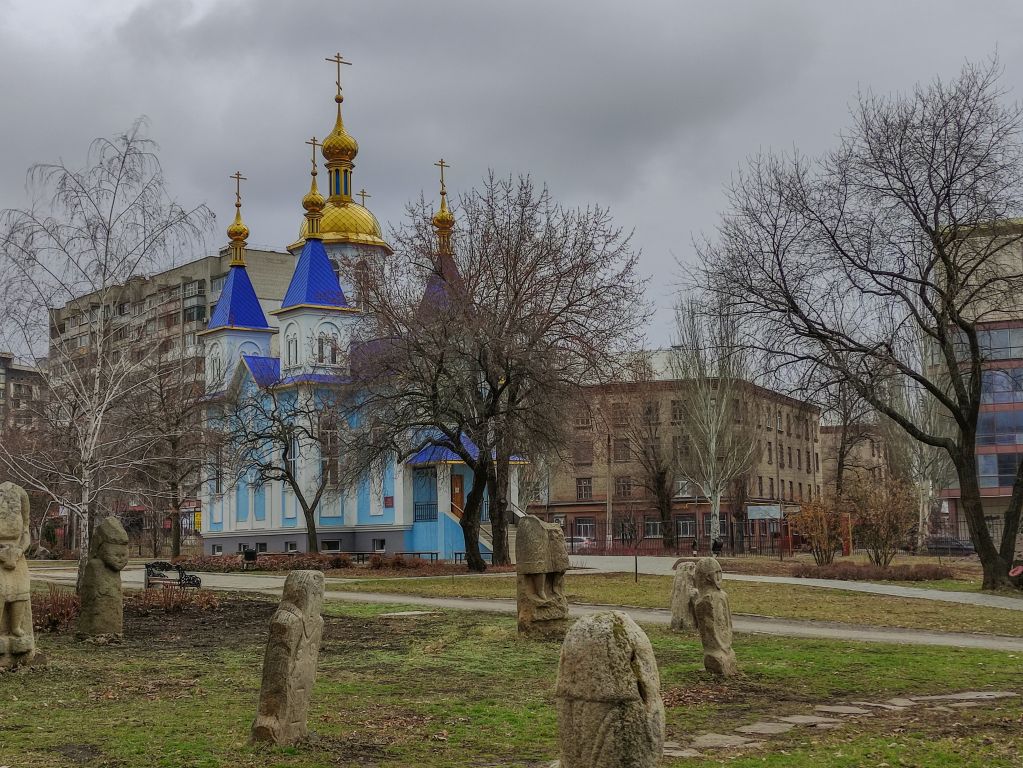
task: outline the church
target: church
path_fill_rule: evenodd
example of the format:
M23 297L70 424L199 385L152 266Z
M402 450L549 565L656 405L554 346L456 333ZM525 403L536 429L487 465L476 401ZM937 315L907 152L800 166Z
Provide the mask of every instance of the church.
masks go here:
M264 313L246 269L245 250L249 229L242 221L240 192L236 190L236 216L227 230L232 255L222 294L202 335L208 393L207 427L215 428L216 401L231 393L248 392L270 408L290 397L315 402L333 387L349 382L355 328L364 309L360 306L357 275L392 253L375 216L353 196L353 174L359 143L347 132L342 117L341 56L330 59L338 64L335 125L320 145L314 139L311 189L301 200L305 213L297 240L287 248L297 259L290 283L279 307ZM381 471L366 474L334 493L325 494L315 509L316 539L320 552L381 553L415 553L452 561L464 556L464 540L459 520L473 482L472 471L443 446L429 446L409 457L390 456ZM243 465L229 468L216 460L204 473L202 485L202 533L205 555L219 555L251 549L270 553L295 553L309 550L306 518L291 484ZM276 463L288 462L306 497L311 496L332 461L345 462L345 455L325 457L321 442L296 438L287 458L276 448ZM425 300L445 280L457 279L449 237L456 221L447 205L441 161L441 206L432 221L437 237L435 269L423 287ZM485 558L492 552L488 508L483 507L480 550ZM325 198L317 188L317 147L325 160L328 194ZM509 502L518 507L518 467L511 468Z

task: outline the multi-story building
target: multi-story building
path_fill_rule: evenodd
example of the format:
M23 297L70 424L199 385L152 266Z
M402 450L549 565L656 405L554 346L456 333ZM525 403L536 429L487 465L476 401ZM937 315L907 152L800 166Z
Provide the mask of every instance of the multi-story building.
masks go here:
M158 348L161 355L202 357L198 335L205 328L222 291L229 268L230 254L225 247L218 254L206 256L148 277L137 277L114 289L106 291L103 297L96 294L82 296L51 312L51 357L58 348L86 355L95 337L91 331L99 319L110 320L111 330L105 336L115 354L127 351L140 357ZM250 250L248 267L259 302L266 312L279 305L288 286L288 277L294 269L295 256L287 252Z
M30 427L34 423L43 394L41 375L37 367L17 363L10 352L0 352L0 432L11 426L18 427Z
M651 455L671 456L690 449L679 402L685 395L686 383L660 375L647 380L588 388L586 401L574 416L572 455L551 466L547 500L531 506L531 512L563 525L571 542L584 546L593 541L630 541L642 537L644 547L656 547L663 536L662 521L645 475L651 469L637 449L637 440L648 444ZM802 502L819 496L822 490L819 408L748 382L738 388L744 403L736 411L738 424L756 445L756 460L738 487L734 482L721 504L721 539L727 548L769 548L779 531L784 514ZM710 546L710 502L696 487L676 477L672 502L672 517L680 551L707 550Z
M837 486L839 463L842 465L842 485L864 479L881 480L887 475L886 445L880 430L875 425L851 424L847 425L821 425L820 432L823 489L826 494L833 494Z

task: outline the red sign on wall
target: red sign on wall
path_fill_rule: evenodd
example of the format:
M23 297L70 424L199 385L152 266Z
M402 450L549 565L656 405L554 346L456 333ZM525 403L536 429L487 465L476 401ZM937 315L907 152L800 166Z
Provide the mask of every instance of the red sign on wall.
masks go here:
M394 508L394 496L384 496L383 501L385 508Z

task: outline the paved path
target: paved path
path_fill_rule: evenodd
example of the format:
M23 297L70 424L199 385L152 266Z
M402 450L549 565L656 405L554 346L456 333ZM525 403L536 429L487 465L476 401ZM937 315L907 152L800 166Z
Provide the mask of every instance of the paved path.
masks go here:
M792 637L988 649L1006 651L1023 652L1023 639L989 635L935 632L808 621L797 621L745 615L737 615L733 618L735 631ZM378 604L423 606L444 609L479 611L512 614L516 611L514 599L435 598L389 593L348 592L343 590L345 581L330 579L327 583L326 599L341 601ZM202 573L204 586L217 590L232 591L249 591L279 595L287 574L264 574L238 573L224 574ZM573 616L583 616L610 609L624 610L640 623L666 625L670 623L670 612L662 610L593 605L572 605L569 610ZM34 575L38 580L74 584L75 570L66 569L51 569ZM141 588L144 575L143 569L131 566L122 573L123 583L127 586Z
M960 592L919 588L869 582L724 573L725 580L783 584L860 592L904 598L928 600L1023 611L1023 598L1019 598L975 592ZM569 560L574 567L587 568L602 572L633 572L635 566L634 559L629 556L614 556L572 555ZM658 575L671 575L675 557L640 556L639 561L639 573Z
M735 631L780 636L855 641L988 649L1006 651L1023 651L1023 638L957 633L932 632L891 628L877 628L824 622L796 621L743 615L732 617ZM508 599L433 598L389 593L346 592L330 590L324 595L327 599L351 602L424 606L441 609L468 610L501 613L516 613L515 600ZM639 623L669 625L670 612L663 610L572 604L569 613L576 618L612 609L625 611Z

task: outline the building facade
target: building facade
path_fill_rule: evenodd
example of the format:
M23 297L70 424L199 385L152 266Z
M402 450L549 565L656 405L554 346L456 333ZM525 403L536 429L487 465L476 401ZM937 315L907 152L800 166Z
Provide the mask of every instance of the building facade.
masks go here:
M827 494L834 495L838 485L839 467L841 463L843 487L848 483L869 479L879 481L885 478L888 472L888 463L886 445L882 434L876 426L868 424L824 425L820 427L823 490Z
M680 398L686 397L686 383L663 375L646 380L587 389L586 403L574 414L572 455L551 465L547 499L531 506L530 511L563 526L572 546L591 547L605 542L627 546L641 540L644 550L661 547L664 527L647 476L652 472L647 456L673 457L693 449L679 405ZM728 549L770 549L778 534L784 513L822 494L820 411L811 405L746 382L741 387L740 427L756 442L756 458L751 469L727 493L721 504L721 539ZM711 504L699 488L676 476L673 480L672 517L679 552L710 551Z
M9 428L29 428L35 423L45 394L41 374L37 367L18 363L11 353L0 352L0 431L5 431Z

